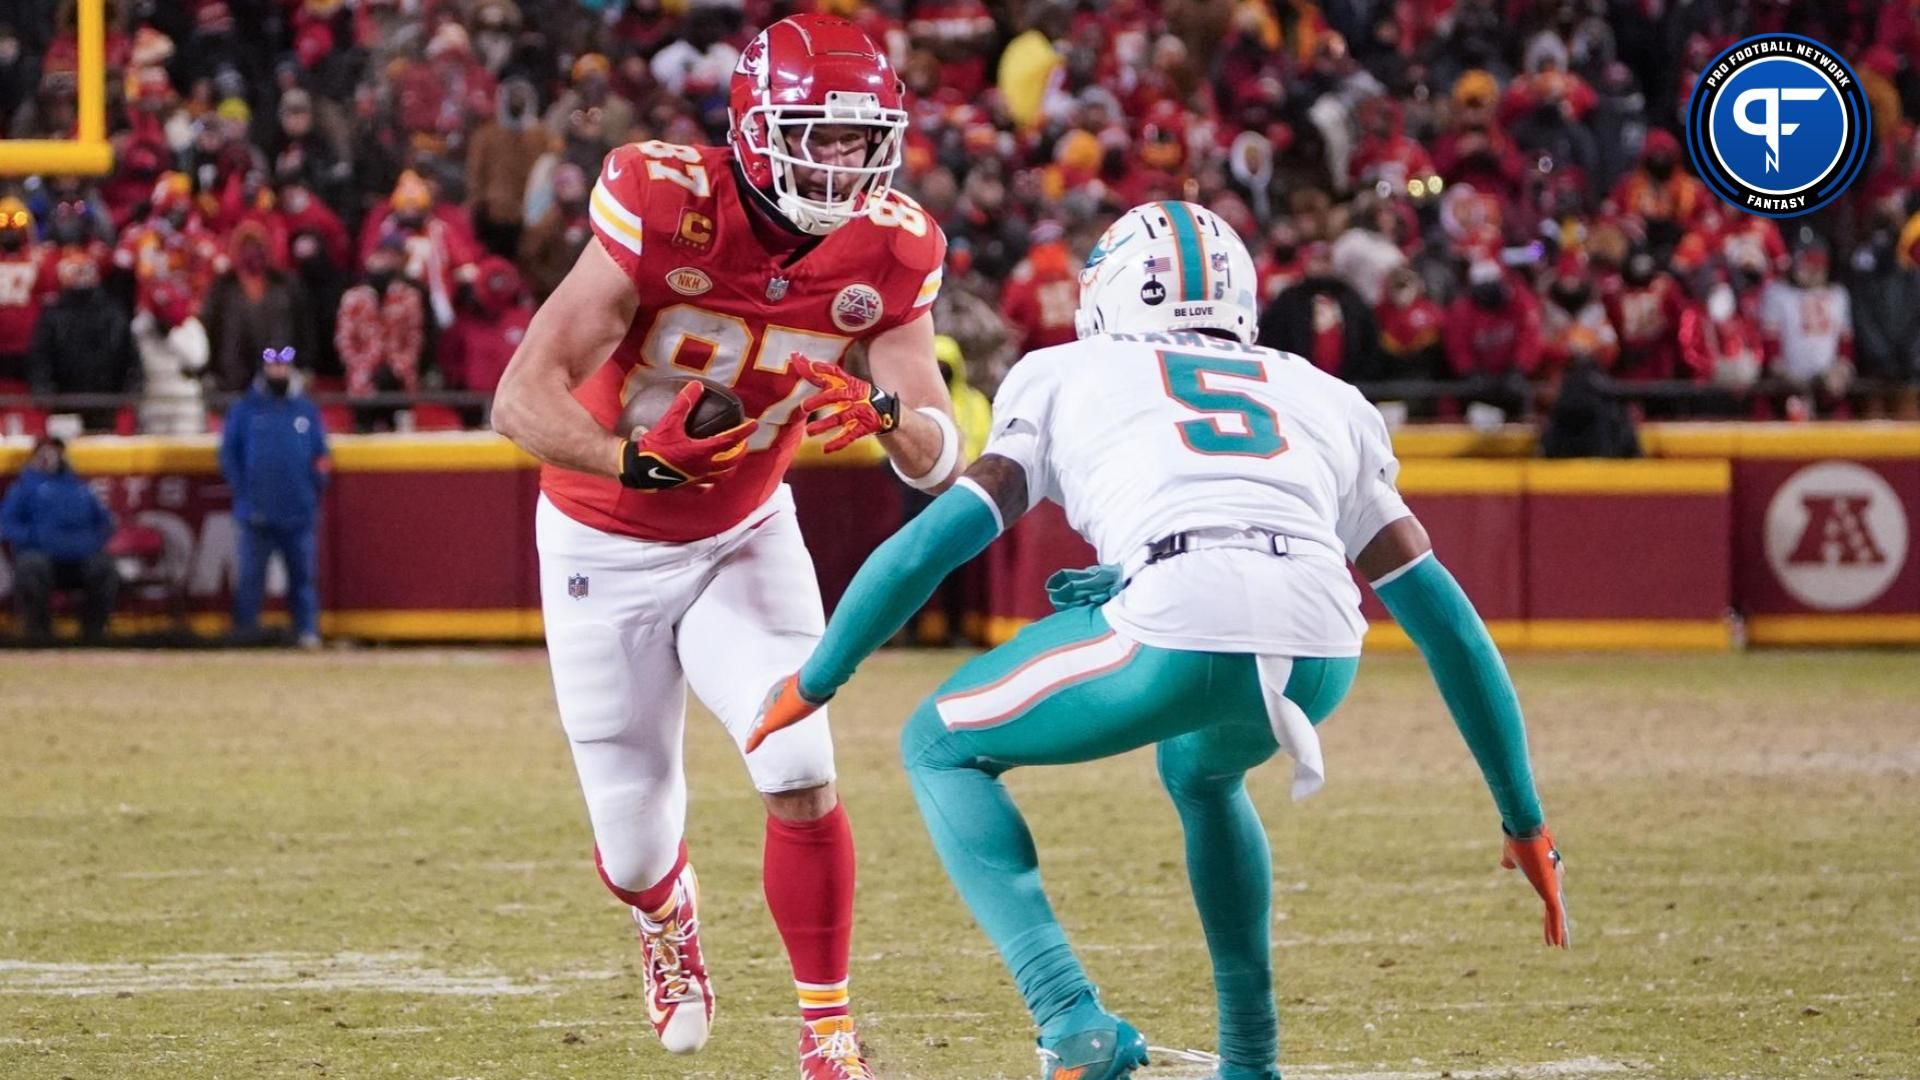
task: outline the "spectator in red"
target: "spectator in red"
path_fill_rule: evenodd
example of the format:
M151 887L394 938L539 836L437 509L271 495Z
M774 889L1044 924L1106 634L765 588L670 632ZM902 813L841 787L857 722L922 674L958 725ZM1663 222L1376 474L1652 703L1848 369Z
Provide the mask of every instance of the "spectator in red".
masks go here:
M164 67L158 65L172 50L168 39L145 28L137 35L155 64L130 69L126 78L128 129L115 135L114 173L100 185L102 200L116 224L124 226L153 189L153 185L170 164L173 152L165 129L165 119L174 107L177 99ZM165 42L164 56L155 46Z
M1672 133L1658 128L1648 131L1639 166L1616 183L1611 199L1618 211L1644 222L1646 241L1660 254L1671 252L1686 232L1695 226L1711 198L1700 181L1680 169L1680 144Z
M27 355L32 344L34 327L43 305L58 288L56 268L49 259L49 248L33 241L34 218L22 201L12 196L0 199L0 381L11 382L25 380Z
M1541 309L1542 361L1541 375L1557 374L1576 362L1586 361L1603 371L1612 369L1619 356L1618 336L1593 286L1586 260L1568 252L1562 255L1547 283L1546 300Z
M1314 244L1304 252L1302 279L1281 293L1261 317L1258 340L1259 345L1301 355L1323 371L1354 382L1374 378L1378 334L1370 307L1357 290L1335 275L1326 245Z
M477 275L469 288L462 290L461 312L439 341L437 360L447 388L492 393L525 332L535 309L525 294L519 273L508 260L490 255L478 264ZM477 426L482 420L481 410L473 407L464 417L466 424Z
M1263 308L1273 302L1282 292L1296 284L1304 275L1299 229L1291 218L1279 218L1268 228L1265 247L1256 258L1256 272L1258 280L1258 293Z
M996 29L991 11L983 0L916 0L910 6L906 28L911 44L931 51L941 64L941 84L957 93L962 101L975 99L988 83L988 56L994 51Z
M1452 94L1454 108L1452 125L1435 142L1433 156L1435 166L1448 185L1468 184L1509 204L1518 198L1523 167L1516 147L1506 133L1495 123L1494 112L1499 89L1491 73L1477 69L1461 75Z
M1424 181L1436 173L1434 162L1423 145L1405 134L1403 111L1399 103L1391 98L1382 96L1365 100L1357 108L1357 117L1362 133L1350 165L1354 177L1363 184L1385 182L1398 191L1405 191L1409 183L1416 179Z
M531 224L521 236L517 257L535 297L542 302L557 287L592 237L588 213L589 187L585 172L577 165L566 162L553 171L553 201L545 215Z
M1016 265L1002 295L1002 309L1015 331L1017 351L1021 354L1077 340L1074 314L1078 303L1078 277L1065 242L1065 232L1057 222L1043 221L1034 228L1032 245L1024 258Z
M1442 341L1445 313L1426 293L1424 281L1414 269L1402 265L1388 275L1375 314L1380 336L1379 362L1377 377L1383 380L1423 380L1444 378L1447 373L1446 358Z
M435 31L426 48L426 62L407 65L394 80L399 121L403 130L430 145L451 149L459 148L470 117L492 114L496 87L493 75L474 57L466 30L458 22L445 22Z
M201 315L210 342L211 356L209 364L216 386L226 393L239 393L252 383L264 352L291 343L298 352L309 349L314 322L306 294L299 280L272 264L269 233L259 222L247 221L236 227L230 240L230 269L218 276L202 302Z
M1525 390L1517 381L1533 375L1541 365L1542 344L1540 306L1526 286L1491 259L1479 259L1468 268L1468 289L1452 301L1448 308L1444 339L1448 363L1455 376L1470 382L1468 397L1497 406L1513 414L1525 405Z
M478 258L481 250L460 207L437 203L431 188L417 173L410 170L401 175L386 205L369 216L361 232L360 249L363 266L373 250L390 235L399 237L405 256L403 276L425 287L436 327L450 326L453 316L452 299L460 271Z
M112 261L120 271L130 274L140 289L157 277L181 278L195 295L203 295L211 283L222 256L219 238L202 220L194 205L191 184L185 173L168 172L155 184L147 217L123 232Z
M1760 376L1766 348L1763 333L1757 322L1740 311L1732 285L1723 280L1715 282L1707 291L1705 302L1688 307L1681 317L1679 339L1683 369L1691 378L1712 383L1731 397L1724 411L1734 416L1752 411L1747 395Z
M1693 373L1684 368L1679 345L1680 321L1689 306L1683 288L1672 276L1659 270L1654 256L1643 248L1630 253L1623 267L1619 286L1608 299L1609 313L1620 340L1621 356L1615 374L1629 380L1666 380L1691 377Z
M429 349L433 328L426 288L403 272L407 261L406 240L397 233L390 233L369 253L362 282L348 289L342 297L335 326L335 344L345 375L348 395L364 398L382 392L417 389L421 367ZM390 426L394 409L356 409L358 426L364 431Z

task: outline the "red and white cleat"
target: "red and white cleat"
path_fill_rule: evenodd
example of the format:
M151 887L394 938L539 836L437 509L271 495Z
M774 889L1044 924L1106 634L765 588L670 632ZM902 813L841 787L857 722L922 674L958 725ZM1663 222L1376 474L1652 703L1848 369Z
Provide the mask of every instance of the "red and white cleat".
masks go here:
M852 1019L844 1015L803 1023L799 1044L801 1080L876 1080L875 1075L862 1056Z
M693 1053L705 1046L716 1003L698 939L698 884L692 865L686 866L677 882L673 905L658 924L635 908L633 912L643 951L643 967L648 1015L666 1051L677 1054Z

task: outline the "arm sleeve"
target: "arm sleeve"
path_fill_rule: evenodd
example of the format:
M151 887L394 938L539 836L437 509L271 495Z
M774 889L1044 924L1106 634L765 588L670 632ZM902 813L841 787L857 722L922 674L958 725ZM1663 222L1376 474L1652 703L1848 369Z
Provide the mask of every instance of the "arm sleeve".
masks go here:
M1455 579L1430 552L1373 585L1374 591L1420 650L1456 724L1480 768L1508 833L1524 836L1538 830L1544 820L1532 777L1523 718L1511 679L1483 621Z
M851 677L856 666L895 633L924 604L946 575L984 549L1000 532L999 516L978 487L964 480L938 498L868 558L840 600L822 638L799 673L799 686L804 696L815 701L827 700Z
M1336 530L1349 559L1356 557L1386 525L1412 514L1397 490L1399 465L1383 418L1374 406L1355 392L1351 428L1356 440L1359 465L1351 490L1342 494Z

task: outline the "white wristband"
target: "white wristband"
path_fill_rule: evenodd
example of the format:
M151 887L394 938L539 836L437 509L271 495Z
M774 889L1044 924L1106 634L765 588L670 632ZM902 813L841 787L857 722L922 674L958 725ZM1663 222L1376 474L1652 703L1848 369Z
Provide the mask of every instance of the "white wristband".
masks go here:
M961 439L953 420L940 408L924 405L914 411L933 421L942 433L942 447L935 464L923 475L917 478L906 475L901 469L897 460L890 459L890 463L897 476L910 486L919 490L929 490L938 486L948 477L957 462L961 448Z

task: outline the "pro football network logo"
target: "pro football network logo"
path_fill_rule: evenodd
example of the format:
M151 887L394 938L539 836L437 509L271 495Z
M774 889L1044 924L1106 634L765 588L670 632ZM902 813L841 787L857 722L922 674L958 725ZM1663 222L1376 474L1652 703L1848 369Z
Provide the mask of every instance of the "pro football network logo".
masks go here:
M1880 597L1901 573L1908 553L1909 530L1906 512L1897 493L1879 473L1852 462L1823 462L1797 471L1782 484L1768 505L1765 529L1765 549L1770 566L1789 594L1810 607L1823 610L1856 609Z
M1839 195L1856 178L1869 154L1870 118L1864 91L1851 67L1823 43L1799 35L1778 33L1747 37L1720 54L1700 75L1687 109L1688 150L1696 171L1718 197L1748 213L1779 218L1795 217L1817 210Z

